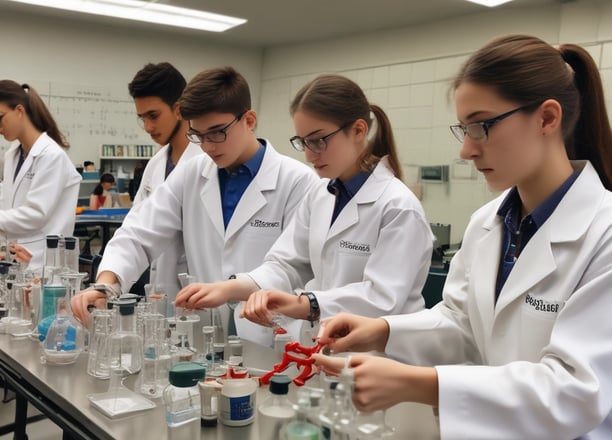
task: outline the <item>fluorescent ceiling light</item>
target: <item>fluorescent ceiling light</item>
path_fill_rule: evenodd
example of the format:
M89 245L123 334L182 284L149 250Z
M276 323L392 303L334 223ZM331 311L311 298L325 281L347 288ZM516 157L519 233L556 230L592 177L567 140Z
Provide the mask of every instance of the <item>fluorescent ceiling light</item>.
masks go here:
M489 7L494 7L511 1L513 0L466 0L468 1Z
M98 15L179 27L216 32L222 32L236 26L243 24L248 20L238 18L157 3L153 1L129 0L9 0L15 2Z

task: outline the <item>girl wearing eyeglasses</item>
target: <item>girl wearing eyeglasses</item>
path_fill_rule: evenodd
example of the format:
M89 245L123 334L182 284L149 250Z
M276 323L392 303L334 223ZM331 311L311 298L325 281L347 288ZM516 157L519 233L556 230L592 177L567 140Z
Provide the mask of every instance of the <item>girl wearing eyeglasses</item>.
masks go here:
M506 190L503 194L474 213L464 235L463 246L452 261L441 304L415 315L371 319L344 314L325 322L319 340L335 351L378 350L406 363L364 355L352 356L355 382L354 401L360 410L371 411L409 400L439 407L441 439L612 439L612 320L609 315L612 306L612 196L609 191L612 174L612 136L604 101L600 76L593 60L581 46L561 45L558 49L534 37L515 35L495 39L470 57L454 82L458 124L451 128L462 144L461 158L472 160L492 190ZM317 364L335 372L342 366L334 359L317 355Z
M237 279L184 291L177 299L176 304L193 308L210 307L229 300L248 300L242 309L242 316L264 327L272 324L273 314L281 314L299 320L288 327L294 338L299 337L303 320L314 321L347 311L375 317L385 314L413 312L425 308L421 293L431 260L433 236L419 201L401 181L401 168L389 122L382 108L368 102L362 90L353 81L338 75L322 75L304 86L297 94L290 107L297 135L290 140L294 148L305 153L305 158L323 179L306 197L298 209L295 217L268 253L263 264L247 274L238 274ZM238 320L238 333L248 335L244 330L250 324L245 320Z
M9 241L18 243L32 256L29 265L31 269L42 268L44 259L45 235L50 234L73 235L76 207L81 177L65 152L68 146L49 111L36 91L26 84L21 85L11 80L0 80L0 134L9 142L17 142L4 154L4 179L2 183L2 199L0 203L0 234L8 237Z

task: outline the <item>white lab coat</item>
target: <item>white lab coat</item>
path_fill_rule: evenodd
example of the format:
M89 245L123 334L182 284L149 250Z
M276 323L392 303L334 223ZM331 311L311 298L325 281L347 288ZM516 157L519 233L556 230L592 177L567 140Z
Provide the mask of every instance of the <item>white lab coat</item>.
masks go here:
M151 264L150 279L150 283L163 289L170 301L175 299L176 293L180 290L180 285L177 278L177 274L188 272L182 239L183 238L179 238L170 246L156 259ZM140 186L134 198L132 209L137 209L138 205L151 195L165 180L165 173L169 146L165 145L149 161L144 170ZM190 159L204 153L198 144L189 143L176 166L181 165Z
M179 239L182 231L187 262L191 274L200 282L214 282L228 279L230 275L251 270L261 264L266 253L287 225L296 207L309 189L318 179L312 170L304 164L276 152L268 141L265 154L259 171L243 195L226 229L224 225L217 167L208 155L201 155L183 164L149 198L139 206L137 215L129 214L106 247L99 271L109 270L115 273L124 287L137 278L149 262ZM252 339L249 334L239 334L246 339ZM267 328L261 327L262 331L269 332Z
M0 231L8 237L9 241L15 241L27 248L33 255L28 267L32 269L41 268L44 263L45 235L50 234L61 234L65 236L72 236L74 231L75 214L81 177L63 149L44 132L35 142L13 183L13 177L19 157L18 145L12 147L5 153L4 176L0 216Z
M410 364L438 365L440 427L442 439L599 439L612 439L612 431L612 194L605 190L592 166L585 162L575 162L573 166L584 169L553 213L523 249L495 304L494 299L503 232L503 222L496 213L505 195L484 206L473 215L465 233L462 247L452 261L443 296L444 300L432 309L408 316L387 317L391 330L386 352ZM477 365L443 365L460 363Z
M424 301L421 293L430 265L434 238L420 202L406 186L392 174L385 158L379 162L372 174L339 214L334 223L330 226L336 198L327 189L329 179L324 179L310 192L290 225L266 256L264 264L247 274L262 288L292 292L299 288L315 293L320 307L322 320L343 311L374 317L389 314L409 313L424 309ZM300 320L298 325L289 325L294 339L300 337L301 326L306 321Z

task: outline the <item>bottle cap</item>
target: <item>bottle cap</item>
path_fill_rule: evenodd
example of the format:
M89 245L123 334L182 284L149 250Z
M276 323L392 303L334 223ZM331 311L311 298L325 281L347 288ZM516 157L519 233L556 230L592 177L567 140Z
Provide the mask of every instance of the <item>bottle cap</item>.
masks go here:
M205 378L206 370L203 365L193 362L179 362L170 368L169 375L169 383L180 388L192 387Z
M74 250L76 246L76 238L74 237L65 237L64 239L65 245L65 249L70 250Z
M138 295L132 294L123 294L117 299L113 301L115 305L119 307L119 314L125 316L134 314Z
M271 393L279 395L288 394L289 388L289 384L291 383L291 379L287 375L281 374L275 374L271 379L269 388Z
M47 235L46 238L46 242L47 248L54 249L54 248L58 248L59 238L61 238L57 235Z

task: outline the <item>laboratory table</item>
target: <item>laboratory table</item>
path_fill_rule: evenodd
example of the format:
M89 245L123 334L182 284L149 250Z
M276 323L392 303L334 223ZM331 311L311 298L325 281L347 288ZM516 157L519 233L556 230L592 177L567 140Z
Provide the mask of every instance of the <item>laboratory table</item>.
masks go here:
M212 428L198 428L195 434L167 428L165 420L165 408L161 402L153 409L113 419L108 418L90 405L86 395L92 393L102 393L108 390L108 381L93 378L86 373L87 356L83 353L75 364L66 366L45 365L40 362L42 351L39 342L29 339L14 339L3 333L0 337L0 375L16 389L19 408L27 401L36 407L63 430L65 439L116 439L120 440L151 439L188 439L199 438L203 439L258 440L257 417L254 423L245 427L230 427L220 424ZM424 405L403 403L387 410L387 423L396 428L396 439L415 439L422 440L439 438L439 432L431 408ZM271 349L243 341L243 356L246 365L263 370L269 369L279 355ZM258 389L257 402L261 402L268 392L267 387ZM24 439L16 430L16 440ZM296 392L292 389L290 395Z
M112 237L112 233L118 228L121 227L125 215L113 217L101 215L98 216L94 215L76 215L75 226L85 226L83 227L91 226L100 227L102 230L101 248L99 253L103 254L105 247Z

